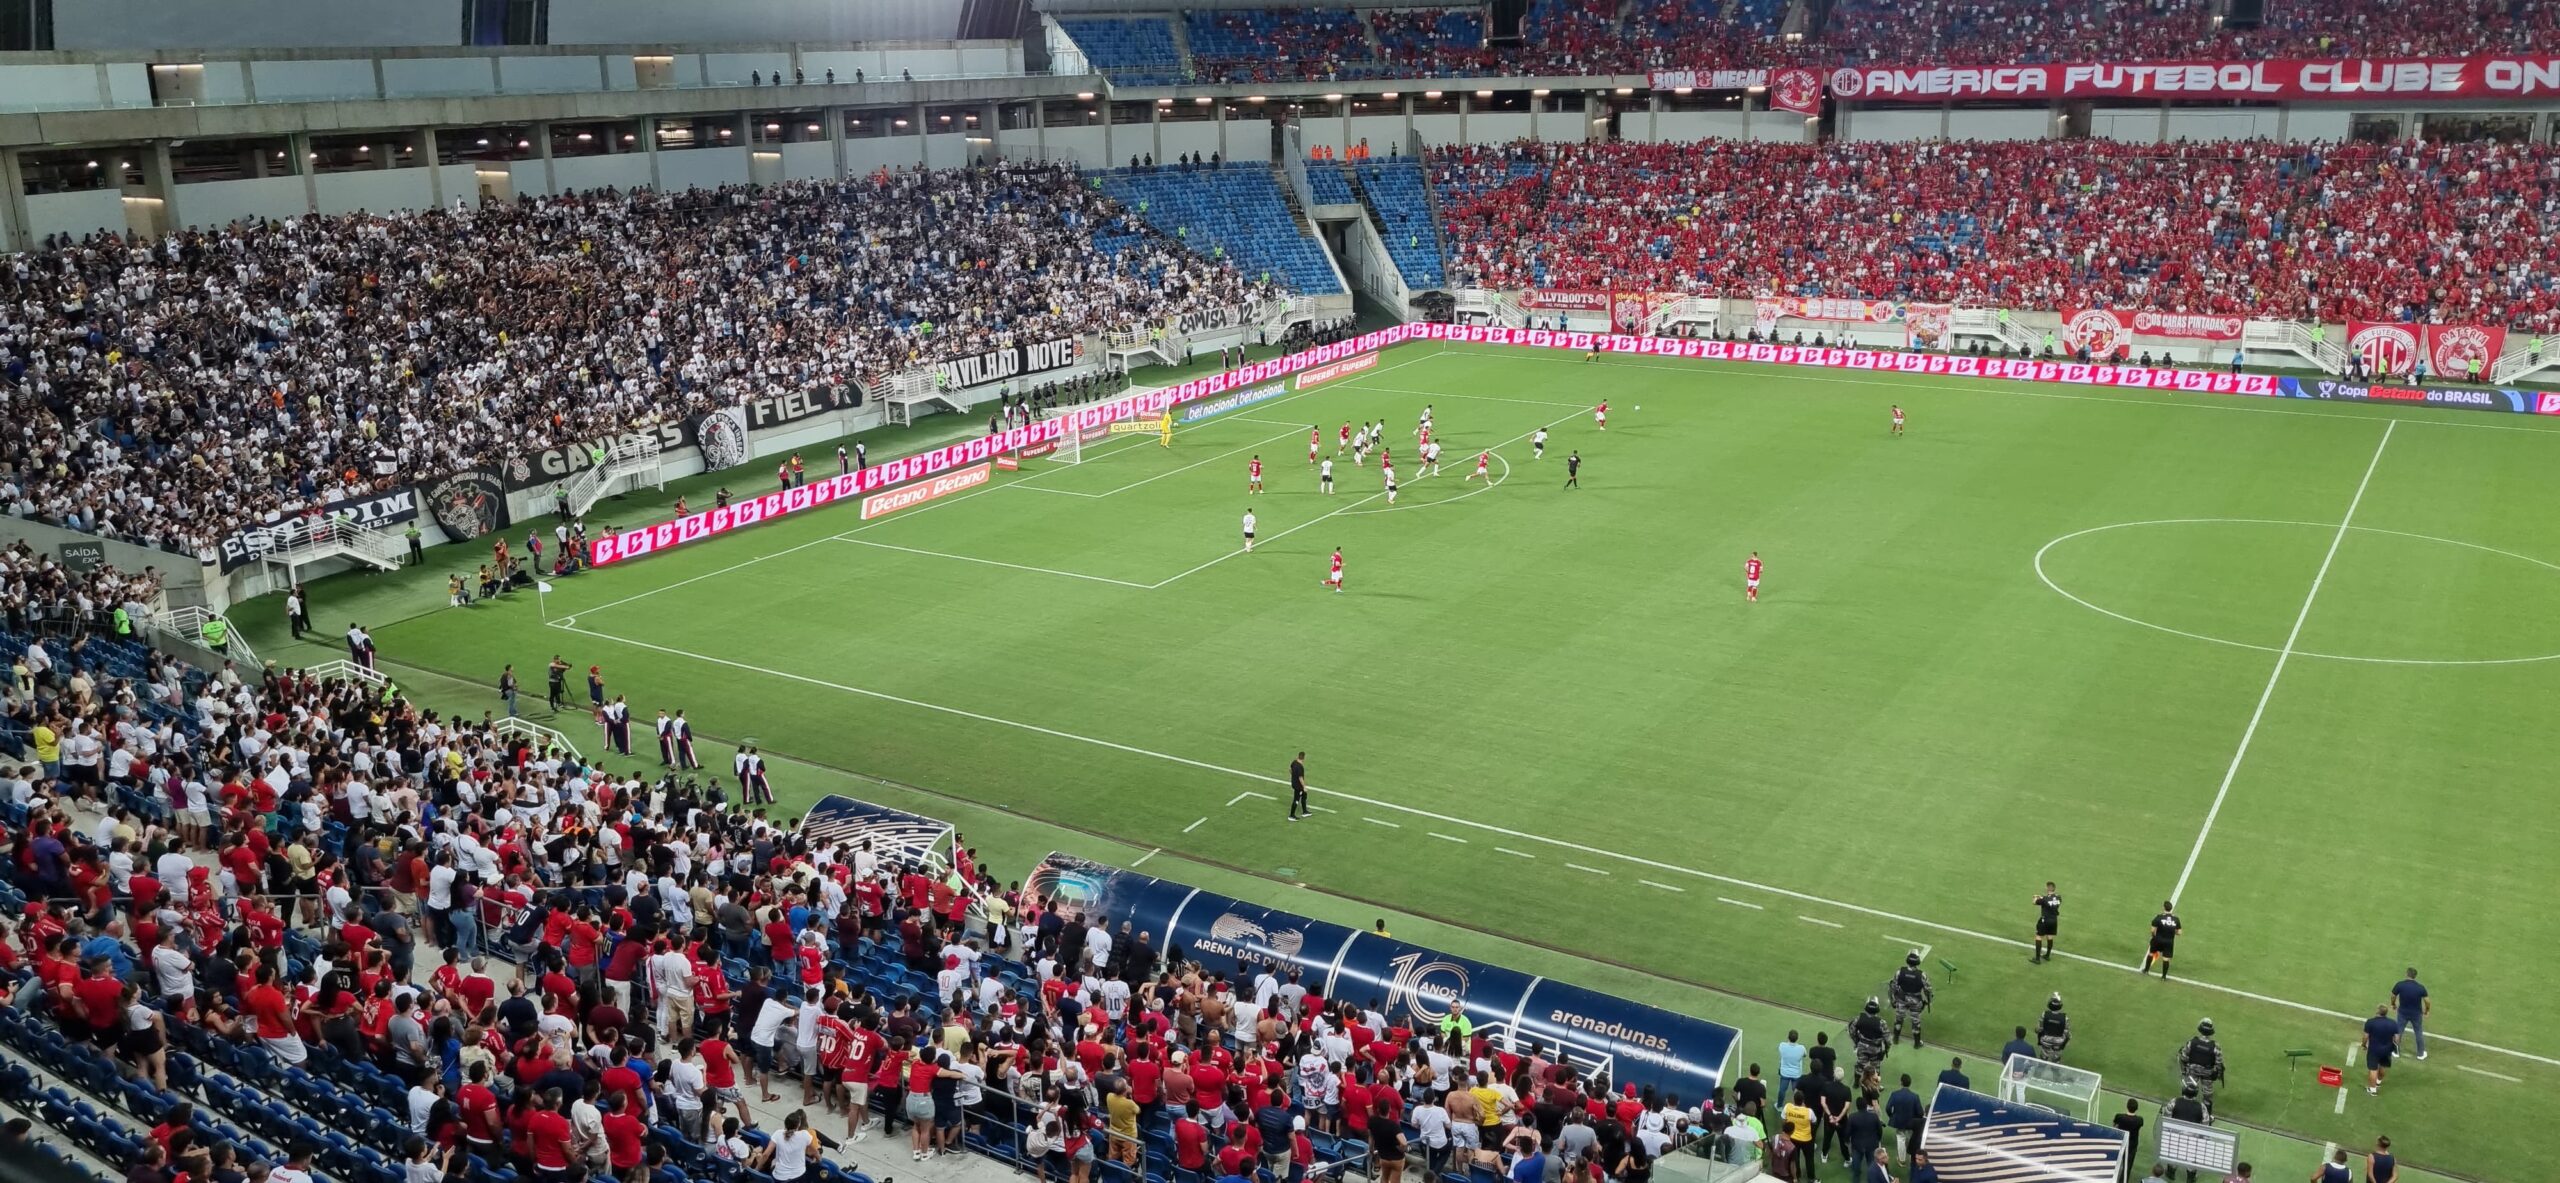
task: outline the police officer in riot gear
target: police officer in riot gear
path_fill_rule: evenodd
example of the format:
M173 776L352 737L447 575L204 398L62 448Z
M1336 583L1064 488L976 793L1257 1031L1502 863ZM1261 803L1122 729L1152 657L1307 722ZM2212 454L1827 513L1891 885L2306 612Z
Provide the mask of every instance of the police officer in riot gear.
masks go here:
M1893 1043L1898 1043L1907 1020L1915 1049L1923 1046L1921 1037L1923 1014L1933 1000L1933 986L1921 967L1922 955L1915 950L1907 954L1904 965L1888 983L1888 993L1895 1016L1892 1034Z
M2197 1034L2180 1049L2176 1058L2183 1089L2189 1087L2195 1088L2207 1120L2211 1120L2215 1094L2225 1075L2225 1058L2213 1038L2214 1026L2209 1018L2198 1023Z
M2051 995L2036 1030L2036 1040L2039 1058L2046 1061L2058 1062L2071 1037L2068 1020L2060 994Z
M1862 1013L1853 1019L1849 1027L1849 1035L1855 1055L1855 1079L1859 1088L1871 1088L1880 1077L1881 1063L1892 1044L1882 1018L1882 1006L1878 999L1871 997L1867 1001Z

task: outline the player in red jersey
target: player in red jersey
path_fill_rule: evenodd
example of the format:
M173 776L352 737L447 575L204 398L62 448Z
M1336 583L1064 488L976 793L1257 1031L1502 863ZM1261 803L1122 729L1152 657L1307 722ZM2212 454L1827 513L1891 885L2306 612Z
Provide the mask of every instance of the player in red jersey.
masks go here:
M1422 448L1427 448L1431 441L1431 429L1427 423L1417 430L1417 447Z
M1381 468L1392 468L1392 462L1391 449L1381 443L1380 450Z
M1608 404L1604 399L1595 407L1595 423L1598 430L1605 431L1608 412Z
M1484 478L1491 484L1488 468L1490 456L1489 450L1479 454L1475 470L1465 481L1471 481L1478 478Z
M1353 434L1351 425L1346 420L1340 427L1336 453L1337 457L1351 447Z
M1343 592L1344 562L1341 549L1337 546L1332 554L1329 574L1323 584L1338 593Z
M1746 587L1746 596L1748 601L1756 603L1762 571L1762 563L1755 551L1750 554L1745 565Z
M1891 435L1898 438L1904 434L1905 422L1905 412L1896 404L1891 407Z
M1249 461L1248 493L1258 494L1263 491L1263 465L1257 454Z
M1312 465L1317 461L1321 438L1320 425L1311 425L1309 445L1308 461Z

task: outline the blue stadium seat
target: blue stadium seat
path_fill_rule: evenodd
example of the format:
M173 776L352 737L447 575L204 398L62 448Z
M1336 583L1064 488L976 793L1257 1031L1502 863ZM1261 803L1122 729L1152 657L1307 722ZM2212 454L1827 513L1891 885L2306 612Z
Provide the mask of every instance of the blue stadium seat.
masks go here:
M1304 294L1338 294L1345 291L1321 243L1306 233L1289 209L1269 164L1231 161L1226 166L1188 170L1167 167L1143 171L1120 170L1098 174L1106 192L1166 236L1197 253L1223 256L1249 275L1263 276Z

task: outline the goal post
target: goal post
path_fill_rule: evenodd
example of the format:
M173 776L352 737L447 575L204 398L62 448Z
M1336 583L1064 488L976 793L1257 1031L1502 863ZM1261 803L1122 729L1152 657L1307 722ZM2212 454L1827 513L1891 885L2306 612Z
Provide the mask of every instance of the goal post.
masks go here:
M2091 1121L2098 1120L2101 1074L2024 1054L2013 1054L2001 1068L1998 1097L2003 1101L2034 1106Z

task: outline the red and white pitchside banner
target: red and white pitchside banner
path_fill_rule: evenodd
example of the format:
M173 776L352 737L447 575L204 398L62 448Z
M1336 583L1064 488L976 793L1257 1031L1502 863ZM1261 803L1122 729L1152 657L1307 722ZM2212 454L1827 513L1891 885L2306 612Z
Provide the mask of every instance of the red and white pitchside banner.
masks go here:
M916 484L863 498L860 504L860 518L868 520L988 483L991 478L991 465L980 464L966 469L937 476Z
M2063 340L2074 352L2085 345L2093 355L2105 355L2137 336L2209 341L2236 341L2242 338L2245 321L2244 317L2094 309L2066 309Z
M2464 58L2371 58L2334 60L2195 61L2029 65L1990 67L1869 66L1836 68L1827 79L1830 92L1841 99L1878 103L1994 99L2030 100L2100 98L2290 101L2354 101L2385 97L2420 99L2523 99L2560 95L2560 55L2501 55Z
M1611 293L1606 290L1532 290L1524 294L1522 305L1527 308L1558 311L1607 311L1611 306Z
M2476 359L2484 376L2505 349L2507 329L2492 326L2349 322L2346 346L2350 354L2362 357L2369 370L2379 375L2406 375L2412 373L2419 358L2424 357L2429 375L2445 378L2467 378Z

